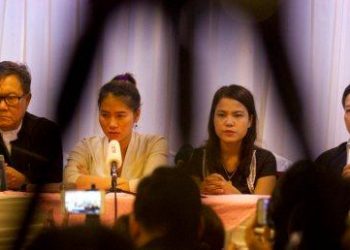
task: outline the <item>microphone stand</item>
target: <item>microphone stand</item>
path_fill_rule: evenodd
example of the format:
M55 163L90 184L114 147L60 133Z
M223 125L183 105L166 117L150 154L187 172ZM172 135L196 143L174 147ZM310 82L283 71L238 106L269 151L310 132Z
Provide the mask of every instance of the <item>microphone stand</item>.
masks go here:
M117 166L116 162L113 161L111 167L111 189L110 191L114 193L114 223L116 223L117 217Z
M85 222L88 226L89 225L95 226L100 224L100 215L94 214L87 214L86 217ZM92 188L86 191L95 191L97 190L95 184L92 184L91 187ZM69 218L69 213L67 217L67 223Z

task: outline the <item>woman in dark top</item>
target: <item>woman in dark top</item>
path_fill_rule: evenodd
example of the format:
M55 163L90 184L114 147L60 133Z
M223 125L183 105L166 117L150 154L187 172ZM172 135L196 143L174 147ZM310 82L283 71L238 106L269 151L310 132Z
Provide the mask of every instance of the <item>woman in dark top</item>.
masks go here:
M272 153L254 145L256 138L256 130L257 116L254 103L254 99L251 93L243 87L238 85L222 86L215 94L213 99L208 126L209 138L203 147L194 150L190 160L184 166L185 170L200 181L201 192L205 194L271 194L274 188L276 180L276 160Z

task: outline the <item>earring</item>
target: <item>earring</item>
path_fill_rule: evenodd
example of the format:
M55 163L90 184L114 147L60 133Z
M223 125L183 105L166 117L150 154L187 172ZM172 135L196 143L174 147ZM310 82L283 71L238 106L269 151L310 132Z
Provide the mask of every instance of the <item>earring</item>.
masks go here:
M134 128L137 128L138 126L136 122L134 125Z

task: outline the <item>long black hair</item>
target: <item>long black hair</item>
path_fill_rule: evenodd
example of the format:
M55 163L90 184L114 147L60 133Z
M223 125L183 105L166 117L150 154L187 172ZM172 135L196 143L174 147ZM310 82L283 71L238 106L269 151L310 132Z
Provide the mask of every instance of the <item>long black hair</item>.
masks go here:
M215 131L214 122L214 118L215 112L217 105L222 98L227 98L235 100L239 102L244 105L248 112L249 117L251 120L251 125L242 141L240 155L240 163L238 167L237 171L241 172L245 177L249 177L249 167L251 160L253 152L254 147L254 143L256 139L257 134L256 130L257 122L257 116L253 96L250 91L243 87L239 85L230 85L228 86L224 86L217 90L215 94L212 102L209 120L208 125L208 131L209 137L205 145L206 151L206 163L211 173L217 172L217 169L222 165L221 158L221 151L220 140Z

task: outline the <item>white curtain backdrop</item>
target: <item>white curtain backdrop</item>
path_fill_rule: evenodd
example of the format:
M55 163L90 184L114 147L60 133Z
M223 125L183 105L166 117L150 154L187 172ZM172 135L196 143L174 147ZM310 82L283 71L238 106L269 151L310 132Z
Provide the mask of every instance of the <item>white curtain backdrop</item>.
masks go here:
M137 1L137 4L125 6L109 21L102 43L89 77L89 82L81 104L69 131L64 138L64 149L66 153L83 137L101 133L97 119L97 94L100 87L118 73L130 72L135 75L142 98L142 115L137 130L143 133L158 133L168 138L172 155L180 147L180 142L177 135L175 110L176 100L174 81L176 58L172 49L172 32L168 24L167 18L156 6L148 6ZM238 10L213 8L200 16L195 31L195 84L196 88L195 103L194 132L191 140L194 146L202 145L207 136L207 121L212 98L214 93L220 86L235 83L247 87L254 95L259 118L259 133L258 144L291 161L299 159L298 147L274 91L271 72L268 66L252 21ZM340 103L343 90L350 82L350 0L292 0L284 2L284 14L283 25L287 46L302 93L305 107L305 121L308 125L308 133L314 156L348 139L343 119L343 111ZM56 97L73 47L83 29L88 0L0 0L0 60L11 60L25 63L30 67L32 75L32 92L33 96L29 109L34 114L54 119L53 114Z

